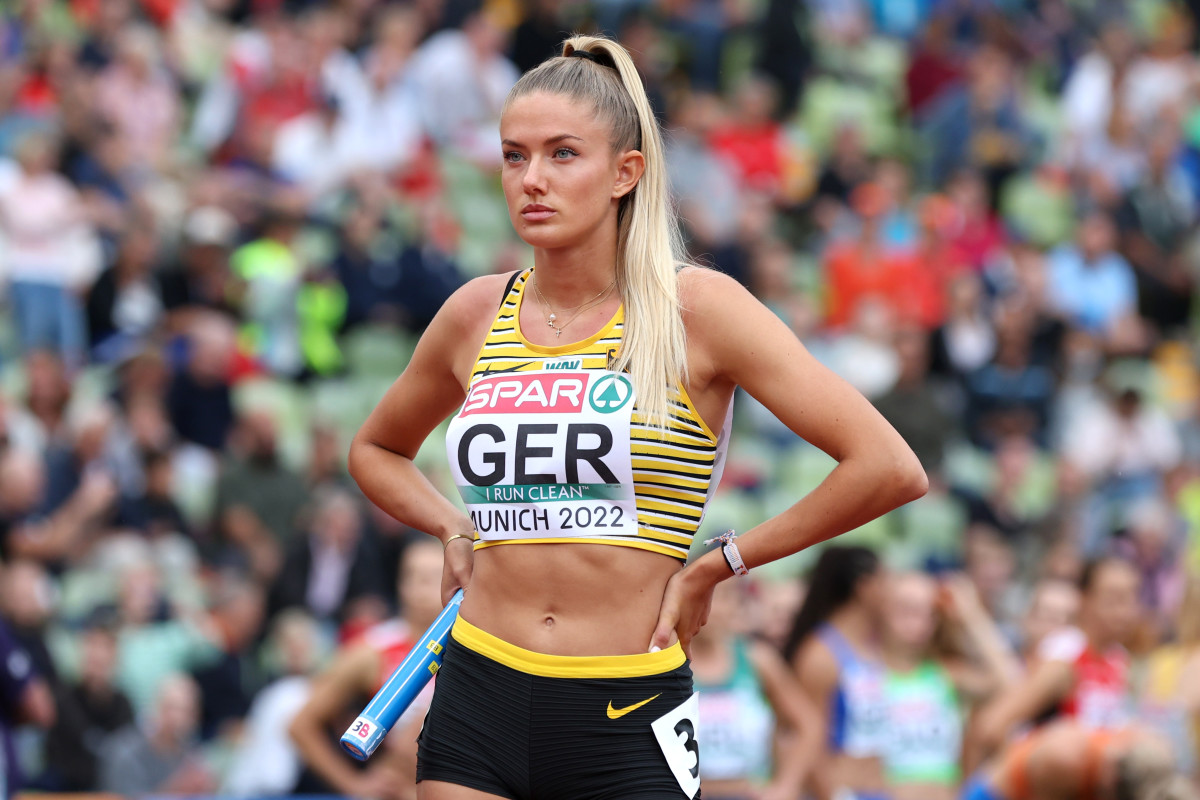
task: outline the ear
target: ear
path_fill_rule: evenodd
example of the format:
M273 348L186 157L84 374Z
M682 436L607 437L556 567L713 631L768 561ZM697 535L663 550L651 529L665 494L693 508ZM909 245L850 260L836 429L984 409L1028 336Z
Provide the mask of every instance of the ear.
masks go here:
M622 198L633 190L641 179L645 169L645 158L639 150L629 150L618 155L616 161L616 173L612 191L612 199Z

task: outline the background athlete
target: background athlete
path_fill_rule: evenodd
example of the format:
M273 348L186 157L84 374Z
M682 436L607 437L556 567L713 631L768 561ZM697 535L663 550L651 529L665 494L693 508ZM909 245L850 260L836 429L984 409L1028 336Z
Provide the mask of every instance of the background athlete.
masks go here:
M1095 729L1074 721L1062 721L1047 726L1009 745L964 788L961 800L1194 800L1200 796L1186 778L1177 774L1168 743L1141 731L1130 729Z
M412 648L414 638L426 629L440 610L437 600L442 556L437 542L418 540L407 545L401 557L398 581L399 617L375 625L337 655L326 671L315 679L309 700L291 721L290 732L305 765L329 788L347 795L401 800L412 796L415 769L414 727L428 704L428 695L421 695L364 771L343 756L335 743L356 712L379 689Z

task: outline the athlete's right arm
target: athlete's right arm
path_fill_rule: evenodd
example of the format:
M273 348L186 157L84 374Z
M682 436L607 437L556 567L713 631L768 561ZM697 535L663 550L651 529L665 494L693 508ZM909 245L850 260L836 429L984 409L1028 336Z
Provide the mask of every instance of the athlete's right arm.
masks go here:
M356 699L373 692L373 680L380 670L380 655L373 649L362 644L340 653L327 670L315 679L309 699L292 720L288 732L305 764L323 780L339 793L349 796L377 796L376 791L386 773L375 764L365 772L354 769L350 760L337 750L327 731Z
M1074 669L1070 663L1063 661L1043 661L1037 665L1025 680L1009 688L980 710L974 730L974 741L971 749L972 761L976 764L998 750L1016 727L1033 719L1058 703L1070 692L1074 679Z
M822 736L820 753L812 777L812 789L822 798L832 797L835 777L832 773L831 764L835 757L828 747L828 734L832 721L829 716L833 694L836 690L838 679L838 664L828 649L813 636L801 645L794 658L796 676L802 689L814 707Z
M795 798L803 796L810 774L819 762L824 749L824 731L821 725L821 714L807 692L803 689L785 661L776 650L762 642L755 642L750 649L750 659L759 677L765 695L777 718L790 733L786 748L776 748L779 752L776 769L768 790L761 794L759 800L768 797L780 797ZM781 741L777 730L776 741Z
M412 462L428 434L463 402L468 378L499 302L508 276L490 275L470 281L447 300L421 338L409 364L364 422L350 446L348 469L366 496L385 512L409 526L434 535L444 543L456 534L474 536L472 520L439 492ZM455 590L469 581L471 566L468 546L448 548L456 557L448 558L442 598L446 603Z

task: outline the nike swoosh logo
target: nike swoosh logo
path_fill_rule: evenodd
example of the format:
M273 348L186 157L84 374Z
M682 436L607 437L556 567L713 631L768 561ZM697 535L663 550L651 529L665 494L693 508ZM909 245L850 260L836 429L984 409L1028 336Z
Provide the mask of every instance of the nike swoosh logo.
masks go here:
M487 376L496 374L509 373L521 370L523 368L535 363L536 362L531 361L511 367L503 369L492 369L490 365L486 366L482 374L483 376Z
M617 719L644 706L659 697L661 693L635 704L619 709L615 709L610 701L607 708L607 715L609 719Z

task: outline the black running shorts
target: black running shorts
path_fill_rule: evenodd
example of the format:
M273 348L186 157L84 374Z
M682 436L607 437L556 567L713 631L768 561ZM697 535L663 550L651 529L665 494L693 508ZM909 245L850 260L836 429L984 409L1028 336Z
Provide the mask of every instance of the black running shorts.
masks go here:
M544 655L521 649L479 630L460 618L454 626L437 679L433 699L419 740L417 781L445 781L513 800L685 800L698 798L698 760L691 670L679 645L653 654L604 657L569 657Z

